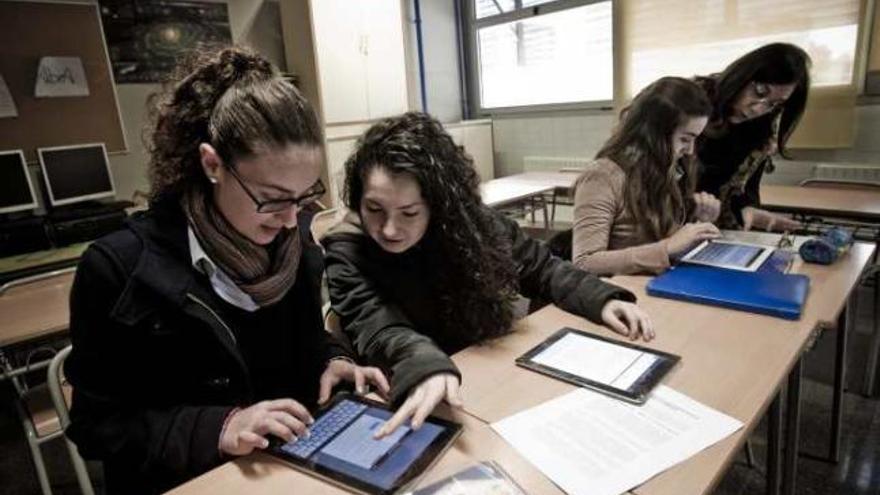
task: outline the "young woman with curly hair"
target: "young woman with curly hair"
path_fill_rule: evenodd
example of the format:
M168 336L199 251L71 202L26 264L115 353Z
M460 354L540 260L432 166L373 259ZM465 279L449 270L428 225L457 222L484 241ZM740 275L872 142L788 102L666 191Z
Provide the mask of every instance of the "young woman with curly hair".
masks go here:
M71 330L73 349L65 369L74 389L69 434L85 458L103 460L108 493L160 493L229 459L267 446L269 434L288 441L308 433L309 407L329 398L332 387L342 380L355 381L359 390L367 380L386 392L389 384L378 369L358 367L324 330L320 309L320 280L323 269L321 250L297 226L299 209L320 197L321 131L314 112L292 84L279 76L266 60L244 49L230 48L204 53L183 64L165 91L154 98L153 131L150 146L151 205L149 211L132 218L124 229L92 243L79 264L71 298Z
M526 237L515 223L483 205L479 191L479 180L470 158L432 117L419 113L410 113L377 123L365 133L347 162L344 199L350 213L322 237L332 306L359 354L370 363L392 371L391 401L400 408L377 434L385 436L410 417L415 429L441 400L460 406L460 375L448 355L469 346L509 332L513 318L512 303L517 292L549 300L566 310L604 324L629 337L651 339L654 333L648 318L633 302L636 298L627 291L604 282L551 255L543 243Z
M579 268L602 274L660 273L668 268L675 257L682 255L697 242L721 236L719 230L711 223L717 219L720 207L716 198L703 192L696 193L696 165L693 159L694 143L703 130L711 113L710 103L699 86L693 81L676 77L664 77L643 89L623 112L617 128L578 180L575 190L572 259Z

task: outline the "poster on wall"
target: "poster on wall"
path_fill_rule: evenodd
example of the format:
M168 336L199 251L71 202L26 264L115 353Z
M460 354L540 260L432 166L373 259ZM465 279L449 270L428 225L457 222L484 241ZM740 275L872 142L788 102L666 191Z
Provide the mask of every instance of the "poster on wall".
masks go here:
M14 100L1 73L0 75L0 118L18 117L18 115Z
M188 52L215 45L231 43L231 33L226 2L213 2L158 0L100 0L102 22L116 83L151 83L164 81L176 64Z
M35 88L35 97L44 98L90 96L88 84L82 62L79 57L62 57L46 56L39 59Z

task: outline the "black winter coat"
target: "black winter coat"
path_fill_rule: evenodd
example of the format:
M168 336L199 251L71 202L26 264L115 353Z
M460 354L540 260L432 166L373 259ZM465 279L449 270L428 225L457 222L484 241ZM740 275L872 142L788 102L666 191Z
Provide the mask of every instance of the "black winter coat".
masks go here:
M418 245L401 254L392 254L384 251L364 231L356 214L350 213L344 222L332 229L319 240L324 248L330 298L333 309L340 317L343 329L351 340L357 353L369 364L391 371L391 402L398 405L405 399L410 388L432 375L442 373L461 375L448 356L473 343L456 341L443 333L437 299L426 281L431 280L429 270L443 270L442 266L427 266ZM526 236L515 222L493 211L496 227L509 242L519 278L519 291L525 296L550 301L566 311L583 316L594 322L601 322L601 311L607 301L615 298L635 302L635 296L626 290L604 282L594 275L580 270L570 263L552 255L544 243Z
M233 315L243 313L215 296L208 279L192 267L185 220L178 206L166 204L130 219L126 228L92 243L79 264L71 296L71 334L74 347L64 369L74 389L69 434L85 458L103 460L108 493L159 493L213 468L224 461L218 449L219 434L227 414L236 406L246 406L261 400L290 397L311 408L316 401L319 378L329 358L344 353L323 329L319 291L323 265L320 250L311 240L305 240L296 283L271 313L290 316L258 328L239 328Z

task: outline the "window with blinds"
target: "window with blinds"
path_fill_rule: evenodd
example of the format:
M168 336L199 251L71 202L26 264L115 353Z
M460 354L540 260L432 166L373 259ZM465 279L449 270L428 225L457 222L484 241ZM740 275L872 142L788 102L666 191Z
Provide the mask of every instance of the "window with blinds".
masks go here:
M476 49L481 109L489 109L613 100L613 37L612 4L611 0L587 2L569 8L544 11L532 7L547 3L547 0L476 0L474 4Z
M626 48L626 76L622 78L624 98L629 98L655 79L665 75L693 76L715 73L746 52L771 42L789 42L804 48L813 60L812 78L814 86L848 86L852 84L858 32L860 0L751 0L624 0L619 3L622 9L621 21L622 43Z

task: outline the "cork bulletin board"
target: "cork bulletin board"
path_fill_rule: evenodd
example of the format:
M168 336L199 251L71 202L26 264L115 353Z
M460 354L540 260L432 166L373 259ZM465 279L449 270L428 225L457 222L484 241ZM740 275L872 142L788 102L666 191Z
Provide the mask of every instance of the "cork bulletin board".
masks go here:
M0 118L0 150L23 149L28 161L37 161L36 149L40 147L69 145L82 143L105 142L108 152L126 151L126 143L97 4L23 1L0 1L0 74L4 79L17 109L18 117ZM34 96L40 59L46 57L77 57L81 59L89 91L89 96L38 98Z

